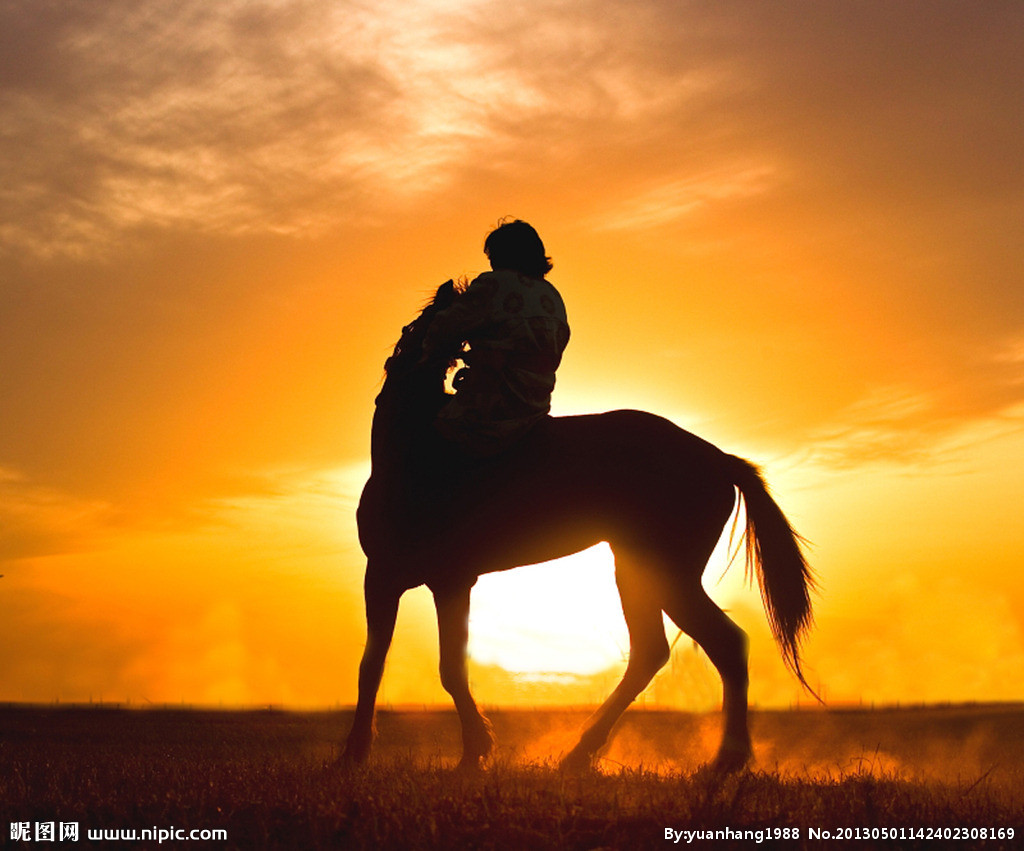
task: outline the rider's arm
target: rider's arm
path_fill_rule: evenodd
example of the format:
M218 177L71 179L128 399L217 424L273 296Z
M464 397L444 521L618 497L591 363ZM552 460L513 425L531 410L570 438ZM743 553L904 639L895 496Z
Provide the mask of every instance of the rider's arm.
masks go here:
M428 356L439 350L455 352L477 331L494 321L495 310L494 301L498 288L498 281L486 274L475 279L465 291L458 296L451 306L435 316L425 336L423 344L424 355Z

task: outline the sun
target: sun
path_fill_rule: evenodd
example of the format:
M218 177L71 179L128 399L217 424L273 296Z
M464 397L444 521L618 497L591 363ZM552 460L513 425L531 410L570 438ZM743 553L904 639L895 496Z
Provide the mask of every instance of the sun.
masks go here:
M575 555L539 564L481 576L474 589L471 614L469 653L474 662L494 664L514 673L562 672L585 675L598 672L624 660L628 652L629 640L615 584L613 555L607 544L602 543Z
M628 659L629 639L615 582L613 552L605 542L571 556L501 572L482 575L473 589L470 623L469 656L476 663L497 665L509 672L524 674L558 673L588 676L624 663ZM728 567L735 559L738 542L730 539L731 522L727 524L703 574L703 586L720 604L743 594L743 569L728 571ZM666 626L670 639L678 633L678 628L665 617Z

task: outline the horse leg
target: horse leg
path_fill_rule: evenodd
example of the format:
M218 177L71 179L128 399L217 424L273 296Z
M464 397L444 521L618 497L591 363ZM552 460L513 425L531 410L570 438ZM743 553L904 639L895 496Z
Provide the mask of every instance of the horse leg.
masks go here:
M440 661L439 671L442 685L453 699L462 727L463 753L459 768L464 769L479 769L483 759L488 756L493 746L493 735L490 724L480 711L469 689L467 663L471 585L452 591L435 591L434 596L438 622Z
M364 582L364 591L367 625L367 641L359 668L357 706L342 759L344 763L352 764L365 762L369 755L374 734L374 715L376 698L381 680L385 661L392 639L397 615L400 593L375 580L375 576L369 565Z
M627 708L644 689L670 657L669 646L666 639L655 575L639 565L629 556L616 553L616 582L630 639L630 649L627 667L619 684L598 710L587 721L578 743L562 760L560 765L564 770L579 771L590 767L596 754L606 743L615 724Z
M747 695L748 683L747 650L748 642L746 634L709 598L697 582L691 589L673 588L666 602L665 611L676 624L702 647L720 674L723 684L723 711L725 718L723 738L713 764L716 770L728 772L741 770L752 758L752 748L747 719Z

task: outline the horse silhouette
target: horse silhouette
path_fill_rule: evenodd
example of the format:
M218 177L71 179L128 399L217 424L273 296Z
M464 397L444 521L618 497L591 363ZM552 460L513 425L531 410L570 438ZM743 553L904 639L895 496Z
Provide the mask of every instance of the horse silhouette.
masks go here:
M364 762L371 750L376 697L402 593L424 583L433 593L438 621L441 683L453 699L462 727L462 767L478 767L494 746L490 725L475 703L468 684L467 649L471 589L480 574L556 559L607 540L615 556L615 576L631 644L628 663L620 684L585 724L579 742L561 759L562 768L581 769L591 765L621 715L670 657L662 611L705 650L723 681L724 732L713 766L722 771L740 770L753 755L747 720L747 636L704 592L700 579L741 494L745 506L746 576L756 573L769 623L787 666L810 692L801 669L800 640L812 621L809 591L814 583L798 537L769 493L757 468L653 414L626 410L570 417L546 417L512 448L493 458L468 463L433 429L434 418L446 399L444 380L458 353L423 354L422 341L433 316L452 302L459 291L448 281L404 332L385 366L386 377L376 401L371 440L372 470L357 511L360 541L367 558L364 587L368 638L359 669L358 700L343 759L348 762Z

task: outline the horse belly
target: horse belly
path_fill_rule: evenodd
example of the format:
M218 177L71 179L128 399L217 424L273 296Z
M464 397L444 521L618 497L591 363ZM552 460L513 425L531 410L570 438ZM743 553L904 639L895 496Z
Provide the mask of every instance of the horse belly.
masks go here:
M474 564L480 573L509 569L513 567L547 561L573 554L605 540L607 527L592 495L573 499L563 488L549 484L522 494L516 493L493 497L461 515L453 527L454 557Z

